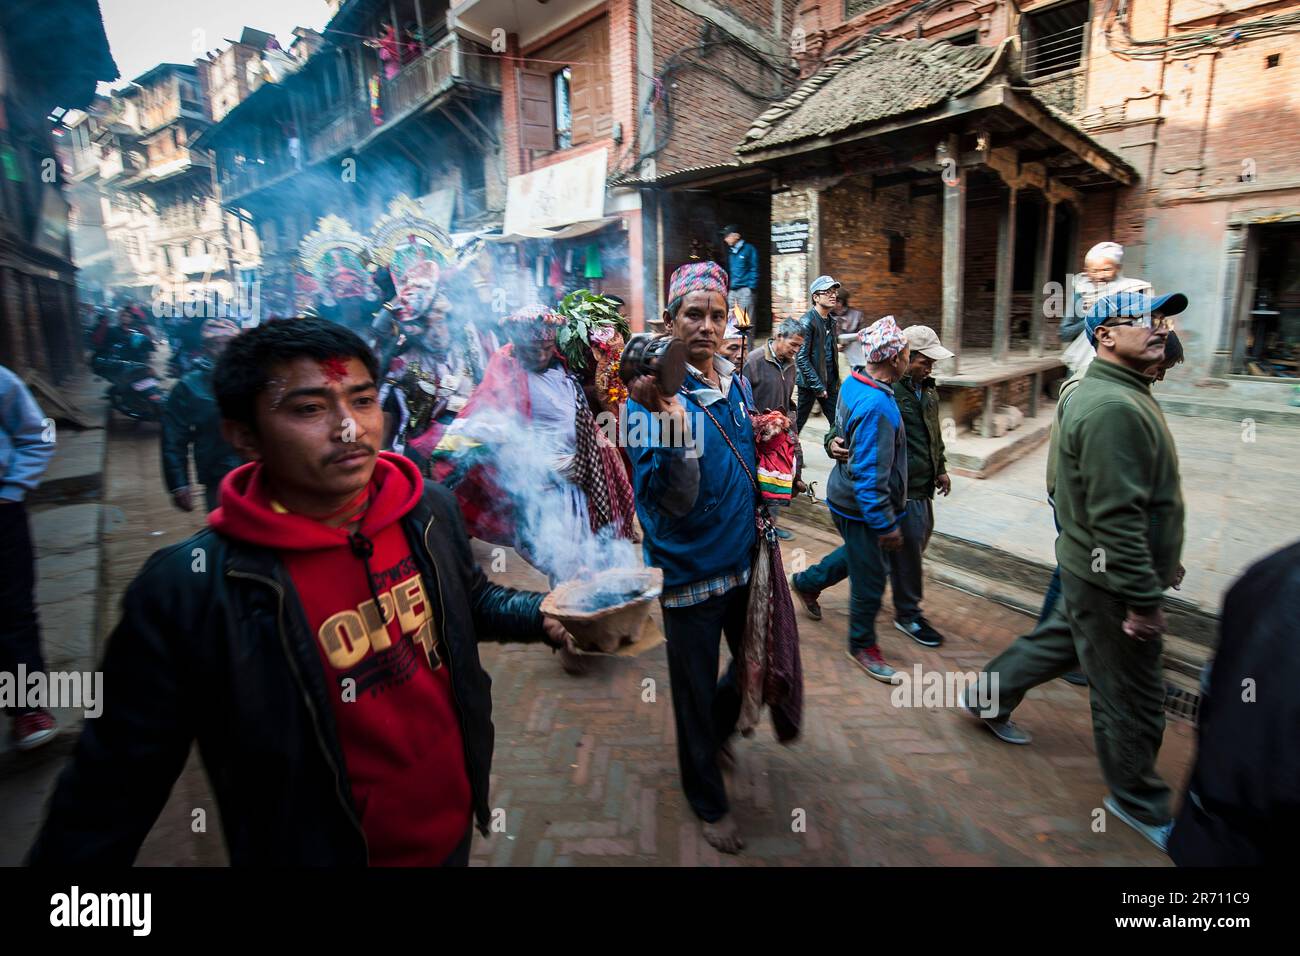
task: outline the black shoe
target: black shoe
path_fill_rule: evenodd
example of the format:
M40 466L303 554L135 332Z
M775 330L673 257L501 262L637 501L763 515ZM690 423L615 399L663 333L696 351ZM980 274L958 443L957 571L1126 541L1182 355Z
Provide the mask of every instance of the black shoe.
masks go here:
M943 636L933 628L923 616L919 616L911 622L894 621L895 628L906 634L919 644L928 647L937 647L943 645Z
M1062 679L1071 684L1077 686L1088 686L1088 679L1084 673L1080 672L1070 672L1062 675Z
M818 599L820 592L807 592L799 590L794 581L795 576L791 575L789 581L792 594L799 599L809 616L812 620L819 621L823 618Z

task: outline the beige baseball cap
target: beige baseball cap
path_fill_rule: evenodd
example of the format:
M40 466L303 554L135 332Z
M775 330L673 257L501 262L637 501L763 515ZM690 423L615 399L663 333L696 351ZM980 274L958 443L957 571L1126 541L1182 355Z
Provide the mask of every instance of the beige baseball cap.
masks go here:
M918 324L904 328L903 333L912 351L921 353L937 361L952 357L954 353L941 345L938 335L929 327Z

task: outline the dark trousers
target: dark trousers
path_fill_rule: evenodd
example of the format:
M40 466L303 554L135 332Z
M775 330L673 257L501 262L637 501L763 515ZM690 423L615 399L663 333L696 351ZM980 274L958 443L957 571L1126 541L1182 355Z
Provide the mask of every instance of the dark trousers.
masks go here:
M1079 668L1079 659L1064 602L1057 599L1030 633L1020 636L1004 651L985 666L984 671L997 677L998 719L1006 719L1021 702L1029 690Z
M1061 574L1059 564L1054 570L1046 592L1038 620L1040 624L1048 617L1060 596L1061 590ZM1060 533L1060 526L1053 503L1053 517L1057 532Z
M901 524L903 543L899 551L887 553L890 566L890 575L895 619L901 622L912 622L922 615L921 603L923 595L922 559L933 530L933 509L931 499L908 499Z
M1154 769L1165 726L1164 710L1165 688L1162 666L1162 641L1137 641L1123 633L1122 624L1127 610L1122 600L1085 580L1061 570L1061 594L1043 622L984 667L986 672L997 675L999 718L1008 716L1031 688L1081 667L1088 674L1095 747L1104 778L1118 803L1134 817L1145 823L1162 824L1170 820L1170 790Z
M1060 599L1061 591L1061 571L1057 565L1049 582L1049 586L1045 594L1043 603L1038 620L1040 624L1050 615Z
M832 511L831 515L845 543L811 568L794 576L795 587L801 591L817 593L847 578L850 582L850 606L849 649L850 653L876 646L874 623L881 606L886 577L886 561L875 531L862 521L846 518Z
M682 786L695 815L707 822L715 822L727 814L729 806L717 758L719 748L734 732L741 708L741 697L736 676L736 663L744 631L749 593L747 584L686 608L662 608ZM733 660L719 681L720 639L724 634Z
M827 381L826 385L827 397L821 398L815 390L801 386L797 386L796 432L801 432L810 414L814 404L819 405L829 424L834 423L839 383L835 381Z
M46 670L41 652L38 620L35 602L35 559L26 505L21 502L0 504L0 672L16 674L19 665L25 665L28 673Z

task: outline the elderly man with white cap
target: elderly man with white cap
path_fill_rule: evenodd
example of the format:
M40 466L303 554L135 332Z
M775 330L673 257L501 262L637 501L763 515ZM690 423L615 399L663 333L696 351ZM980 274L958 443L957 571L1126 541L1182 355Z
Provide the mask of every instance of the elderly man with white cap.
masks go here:
M1073 349L1067 350L1066 363L1075 375L1082 373L1096 354L1085 337L1081 337L1086 317L1097 301L1107 296L1123 292L1151 293L1151 284L1142 279L1126 277L1122 274L1124 246L1112 241L1104 241L1092 246L1084 257L1084 273L1076 277L1071 315L1063 317L1058 330L1061 343L1073 343Z
M938 647L944 640L922 614L922 556L934 529L933 500L936 492L945 496L951 492L951 482L946 470L945 451L939 416L939 397L935 381L931 376L935 362L952 357L953 353L942 345L934 330L924 325L913 325L902 331L910 348L910 363L906 373L893 384L893 391L899 407L906 437L908 478L906 508L902 523L903 543L900 549L890 554L891 576L895 627L923 646Z
M892 317L885 317L859 333L866 364L861 370L854 370L840 393L834 425L848 449L846 460L838 460L827 483L827 504L845 544L813 567L792 577L792 589L815 619L821 618L816 595L847 576L850 581L850 615L848 656L872 678L891 684L896 674L877 646L874 622L882 602L886 573L886 552L895 552L903 545L908 483L908 456L901 415L892 388L909 370L909 342Z

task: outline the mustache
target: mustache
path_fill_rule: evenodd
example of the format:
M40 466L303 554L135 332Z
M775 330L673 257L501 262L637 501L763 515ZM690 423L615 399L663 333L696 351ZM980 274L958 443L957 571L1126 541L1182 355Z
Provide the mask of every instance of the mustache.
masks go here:
M354 442L350 446L339 451L333 454L326 459L325 464L332 464L354 455L359 451L364 452L373 457L377 454L377 450L373 447L367 444Z

